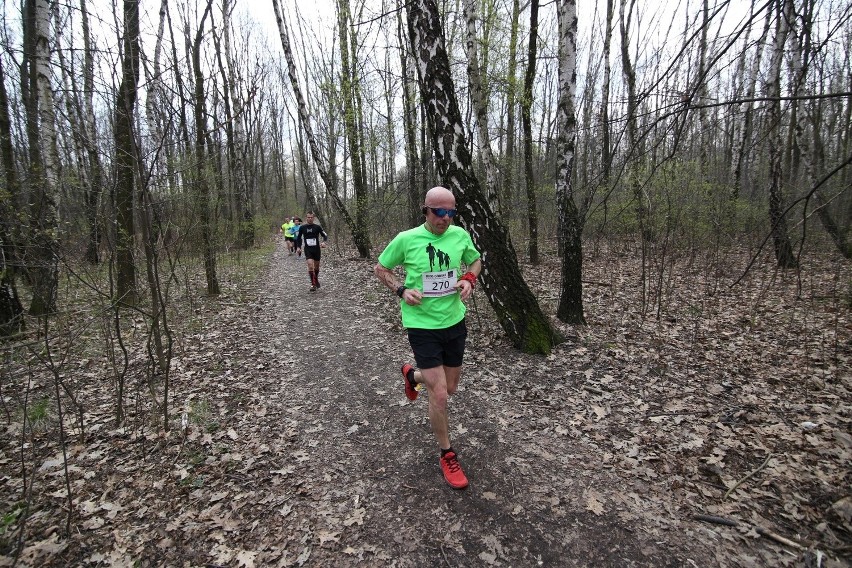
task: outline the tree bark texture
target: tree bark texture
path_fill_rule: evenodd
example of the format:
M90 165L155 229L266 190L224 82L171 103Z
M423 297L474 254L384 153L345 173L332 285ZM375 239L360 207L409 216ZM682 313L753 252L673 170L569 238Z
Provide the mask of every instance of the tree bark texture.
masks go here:
M500 323L510 340L517 348L529 353L548 353L561 338L541 311L534 296L524 281L506 229L492 211L473 172L469 150L464 135L464 128L451 75L438 8L434 0L416 0L406 5L410 39L417 64L422 99L425 106L438 168L443 184L455 194L460 214L461 225L470 232L475 244L482 254L483 266L481 277L483 287Z
M786 3L793 0L779 0L778 16L774 46L766 88L767 102L767 119L769 150L769 217L776 261L780 268L796 268L797 262L789 238L783 202L783 148L781 126L781 103L780 98L781 90L780 83L784 52L788 34L788 24L784 16Z
M559 61L556 157L557 166L556 183L556 193L560 239L564 244L564 254L562 260L562 278L560 298L556 316L565 323L586 324L583 312L582 283L583 251L582 246L583 219L575 202L573 178L576 138L576 115L575 111L577 32L576 0L559 0L557 4L559 32Z
M405 48L408 43L402 17L402 10L397 10L397 34L401 48L400 53L401 74L403 105L403 116L407 182L408 220L411 225L417 224L419 218L418 207L420 200L420 188L423 184L420 175L422 171L419 165L417 139L417 107L414 94L411 90L416 89L417 79L414 72L412 58L410 50Z
M127 305L136 305L137 299L134 248L135 243L134 206L136 171L136 156L133 131L139 74L139 7L138 0L123 0L124 31L121 81L115 108L115 123L116 181L114 193L114 201L116 216L116 281L117 301Z
M198 205L200 213L205 273L208 295L218 295L220 291L217 274L214 218L211 202L211 185L210 178L212 166L208 160L206 145L207 134L206 129L207 115L204 92L204 78L201 70L200 61L201 44L203 35L204 23L211 10L212 0L208 0L207 6L203 15L192 46L192 63L195 83L193 107L196 131L194 148L196 161L195 172L197 187Z
M51 8L49 0L35 0L35 25L34 58L35 92L37 103L37 136L29 142L37 145L40 163L32 164L33 185L31 233L30 240L32 251L30 265L30 274L32 286L32 297L30 313L38 316L47 315L55 311L59 268L59 217L60 195L54 101L50 64L50 14Z
M488 111L482 76L479 63L478 40L476 28L477 0L465 0L464 14L467 25L467 33L465 45L465 52L468 60L467 71L473 108L476 119L476 130L480 151L480 156L484 167L486 180L486 197L493 211L500 211L499 196L499 176L495 159L492 150L488 122Z
M533 163L532 125L531 112L536 65L538 34L538 0L530 0L530 35L527 56L527 66L525 74L521 111L524 145L525 184L527 197L528 247L528 254L530 262L535 265L539 263L537 193Z
M358 96L359 84L357 77L357 61L350 61L350 53L353 59L356 55L355 45L350 51L350 44L355 42L350 31L350 9L348 0L337 0L338 8L338 22L340 42L341 66L341 95L344 113L344 127L348 145L355 200L355 222L357 231L352 233L356 243L356 249L366 251L365 257L369 256L370 247L368 210L369 202L367 186L364 143L360 126L362 122L360 105L355 103L361 98Z

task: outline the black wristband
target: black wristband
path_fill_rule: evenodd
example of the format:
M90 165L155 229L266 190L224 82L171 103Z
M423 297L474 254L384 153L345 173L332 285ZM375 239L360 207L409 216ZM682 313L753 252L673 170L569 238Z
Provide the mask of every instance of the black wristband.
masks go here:
M401 298L403 297L404 291L407 289L403 284L396 289L396 295Z

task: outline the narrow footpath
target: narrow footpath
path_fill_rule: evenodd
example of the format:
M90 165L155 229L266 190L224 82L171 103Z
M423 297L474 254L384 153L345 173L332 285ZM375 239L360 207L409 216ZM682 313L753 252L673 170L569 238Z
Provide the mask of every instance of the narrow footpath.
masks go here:
M219 313L222 333L233 335L226 352L215 354L233 381L218 384L216 395L228 409L227 438L219 436L233 460L233 489L215 503L203 499L172 522L179 524L214 518L223 528L202 537L221 541L199 547L198 562L224 564L340 566L682 566L692 559L702 566L714 565L713 552L688 534L666 533L668 523L653 519L641 496L624 488L610 467L597 461L592 440L575 440L557 424L570 422L576 409L563 405L557 392L566 361L525 358L502 345L477 349L477 320L472 318L468 361L459 392L450 402L451 435L471 484L465 491L452 490L441 477L437 449L428 424L426 395L411 403L404 397L399 367L410 355L404 332L399 326L395 298L376 283L370 262L342 258L324 252L319 291L310 292L304 259L287 254L282 240L249 308ZM537 386L517 389L530 378L502 375L501 362L515 369L528 365ZM603 506L606 494L618 494L618 507ZM184 531L185 545L198 536Z

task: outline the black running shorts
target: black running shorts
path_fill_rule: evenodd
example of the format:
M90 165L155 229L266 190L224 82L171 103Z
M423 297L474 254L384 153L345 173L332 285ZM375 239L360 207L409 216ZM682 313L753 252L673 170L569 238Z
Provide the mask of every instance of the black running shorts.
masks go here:
M430 329L412 328L408 329L408 339L413 351L417 366L421 369L427 369L441 366L454 367L462 367L467 331L464 319L458 323L445 329Z
M321 247L306 247L303 249L305 258L317 261L321 260Z

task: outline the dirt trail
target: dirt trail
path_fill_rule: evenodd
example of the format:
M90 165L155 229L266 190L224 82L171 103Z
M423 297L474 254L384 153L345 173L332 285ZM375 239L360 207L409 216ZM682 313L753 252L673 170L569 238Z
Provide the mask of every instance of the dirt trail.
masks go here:
M698 522L694 514L716 511L772 526L772 520L750 512L753 498L731 499L721 508L723 490L694 471L696 431L709 432L741 394L720 392L705 400L699 387L690 386L682 404L677 391L685 386L610 358L601 347L568 341L547 357L522 355L508 346L490 316L481 291L477 291L468 316L469 342L460 391L450 400L451 436L471 484L465 491L452 490L443 480L438 464L438 451L429 427L425 394L412 404L405 398L398 369L410 356L395 297L376 283L370 263L325 252L319 292L310 292L304 259L287 255L280 241L263 278L197 306L179 341L178 358L174 359L172 407L188 409L188 428L148 428L143 417L116 429L108 389L89 405L86 441L69 448L70 478L74 493L74 533L62 538L64 487L61 455L46 460L39 469L40 494L28 523L27 546L19 565L262 566L686 566L798 566L802 554L746 530ZM652 422L645 414L649 404L661 409ZM744 460L739 469L748 472L758 465ZM745 446L742 456L763 461ZM0 566L10 565L11 557L0 555ZM747 428L735 442L753 437Z
M256 564L448 566L662 566L713 565L718 563L706 537L671 529L674 511L649 511L649 504L597 459L594 440L579 443L553 427L554 414L573 411L559 408L557 399L539 400L515 389L524 378L502 375L496 355L512 365L525 364L517 353L484 349L474 353L458 394L451 401L451 434L471 483L466 491L454 491L443 482L437 461L438 453L428 425L425 396L410 404L404 397L397 368L410 355L404 333L394 322L393 301L382 297L366 262L340 260L327 253L320 276L321 290L309 292L304 260L277 250L252 315L235 312L223 328L232 328L245 348L241 365L254 370L238 422L231 424L237 435L230 452L253 461L249 475L238 485L255 496L264 494L263 507L243 507L232 521L246 537L237 548L250 552ZM551 369L542 377L555 385L567 360L528 358ZM476 321L471 324L472 342L476 342ZM235 398L223 388L222 397Z

